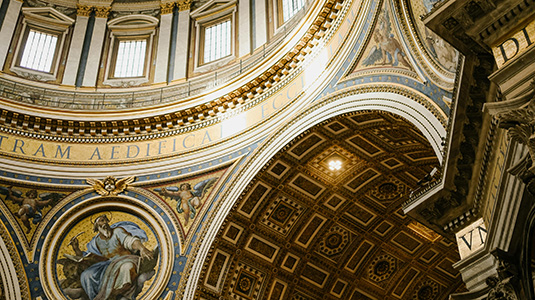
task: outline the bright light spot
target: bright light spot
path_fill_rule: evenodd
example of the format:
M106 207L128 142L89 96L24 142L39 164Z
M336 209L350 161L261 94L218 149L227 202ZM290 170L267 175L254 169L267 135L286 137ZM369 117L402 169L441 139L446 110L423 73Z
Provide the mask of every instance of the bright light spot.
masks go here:
M305 85L305 89L312 85L319 76L325 71L329 58L326 47L322 50L321 50L311 63L306 68L304 73Z
M283 15L283 21L285 22L288 20L300 10L304 5L304 0L284 0L282 1Z
M19 66L39 71L47 72L51 72L52 62L53 62L57 41L58 40L57 36L32 30L30 30L26 41L26 43Z
M227 21L205 28L204 53L204 63L210 62L229 55L231 54L231 21L227 19Z
M222 138L230 136L243 130L247 127L247 120L245 114L241 114L230 118L223 121L221 125L222 127L221 131L222 133Z
M114 77L120 78L131 77L136 77L143 76L147 40L133 40L131 41L120 41L117 54L116 66L115 70Z
M329 168L333 171L335 171L340 170L342 166L342 162L339 160L332 160L327 164L329 164Z

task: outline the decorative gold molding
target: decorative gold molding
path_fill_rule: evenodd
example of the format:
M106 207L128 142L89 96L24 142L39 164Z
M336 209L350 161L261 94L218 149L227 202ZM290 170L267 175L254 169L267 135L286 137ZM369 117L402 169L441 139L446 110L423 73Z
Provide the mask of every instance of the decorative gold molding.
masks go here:
M317 15L312 25L296 44L296 45L264 72L260 75L232 91L218 98L203 104L178 111L157 116L141 119L134 118L129 120L92 122L88 121L65 121L53 118L32 117L28 114L21 114L10 110L0 109L0 127L9 126L11 131L13 127L28 131L32 131L41 136L64 136L68 139L72 137L84 137L91 139L96 137L114 139L120 136L129 138L138 135L157 134L163 131L174 130L198 123L217 114L232 110L258 96L264 94L268 94L269 89L288 76L293 71L299 69L304 57L311 53L311 49L320 44L316 39L321 39L317 33L333 29L332 24L339 13L335 13L330 18L325 18L323 14ZM107 17L111 9L110 7L94 7L97 17ZM324 5L323 12L334 11L332 2L339 2L343 0L333 0ZM191 0L183 0L178 2L179 8L191 7ZM325 39L331 35L325 35ZM14 134L21 134L19 131Z
M178 3L179 11L183 11L188 10L191 8L192 0L180 0Z
M109 14L111 10L111 7L94 7L95 11L95 17L100 18L108 18Z
M89 17L93 8L93 7L86 5L77 4L77 16Z
M13 264L16 272L21 294L22 299L30 299L30 292L29 283L27 278L25 269L21 259L22 256L16 246L12 236L10 236L8 229L4 226L7 226L0 221L0 239L2 239L7 250L6 255L9 255L12 259ZM4 286L5 291L6 286Z
M173 12L173 7L174 9L175 3L173 2L169 2L165 3L160 3L160 8L162 16L164 14L169 14Z
M103 196L108 196L112 195L115 196L123 192L127 188L129 184L135 181L135 177L133 176L123 178L118 180L112 176L108 176L102 181L95 179L86 179L86 182L91 185L94 190L99 194Z

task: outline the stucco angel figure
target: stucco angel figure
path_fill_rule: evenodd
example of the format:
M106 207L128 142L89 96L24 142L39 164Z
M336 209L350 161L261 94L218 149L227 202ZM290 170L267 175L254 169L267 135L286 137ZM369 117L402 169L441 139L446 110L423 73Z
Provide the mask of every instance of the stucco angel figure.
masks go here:
M214 177L202 181L196 184L192 189L190 183L182 183L179 187L173 186L175 187L158 188L154 190L160 194L160 195L168 197L177 201L177 211L180 213L185 213L185 225L187 225L190 218L194 220L198 208L202 205L202 200L208 189L212 187L219 177Z
M118 180L111 176L107 176L103 181L96 179L86 179L86 182L92 186L95 191L99 194L103 196L107 196L111 195L115 196L122 192L126 189L129 184L135 181L135 177L133 176L123 178Z
M154 276L159 253L158 247L152 250L148 249L144 244L148 239L146 232L133 222L123 221L109 225L110 218L105 214L97 217L93 223L93 231L97 233L86 246L86 252L80 249L78 237L83 232L72 238L69 244L76 255L64 254L65 258L59 259L58 263L63 265L63 272L67 278L60 282L62 289L71 299L98 300L112 299L129 300L135 299L142 290L145 282Z
M27 230L27 234L31 232L31 223L36 225L41 222L43 217L41 209L49 205L52 206L65 196L64 194L47 192L38 194L37 190L33 189L28 191L24 194L22 192L11 187L0 187L0 194L5 196L5 200L10 200L20 206L19 210L14 214L20 219Z

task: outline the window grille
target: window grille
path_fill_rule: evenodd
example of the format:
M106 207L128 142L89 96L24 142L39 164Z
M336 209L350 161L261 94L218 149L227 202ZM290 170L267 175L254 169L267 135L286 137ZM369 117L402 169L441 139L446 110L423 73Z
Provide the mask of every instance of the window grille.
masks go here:
M36 31L30 29L26 42L19 66L26 68L44 72L51 72L51 68L54 58L58 37L54 35Z
M117 52L116 63L115 68L114 77L122 78L127 77L138 77L143 76L145 61L146 48L147 40L134 40L132 41L120 41Z
M304 5L304 0L282 0L283 16L283 21L285 22L288 20L298 12Z
M231 21L227 19L227 21L216 24L205 29L204 49L204 63L210 62L229 55L231 54Z

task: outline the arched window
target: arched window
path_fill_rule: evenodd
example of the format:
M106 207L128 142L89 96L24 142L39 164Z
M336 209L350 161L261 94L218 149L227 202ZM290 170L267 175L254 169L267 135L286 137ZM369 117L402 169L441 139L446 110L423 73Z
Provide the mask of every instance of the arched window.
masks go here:
M41 7L37 8L22 8L23 18L22 33L15 50L15 55L10 70L21 76L44 81L52 81L57 79L57 75L61 53L67 35L74 20L49 7Z
M231 29L231 20L224 20L220 22L209 26L204 29L204 57L203 62L206 63L225 57L231 54L231 41L230 37Z
M112 86L134 86L149 82L150 66L155 31L158 24L158 19L154 17L145 15L129 15L113 19L108 22L108 27L110 31L110 45L108 51L108 57L106 67L106 76L103 83Z
M224 64L230 60L235 58L235 27L236 1L212 0L206 3L192 12L191 16L195 21L195 25L196 29L195 36L196 41L195 46L198 50L196 51L194 71L206 71L211 68L211 64L216 62Z

